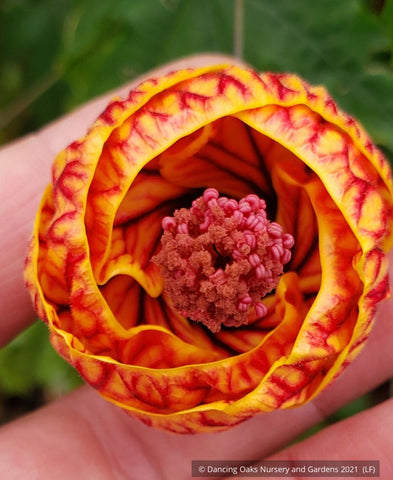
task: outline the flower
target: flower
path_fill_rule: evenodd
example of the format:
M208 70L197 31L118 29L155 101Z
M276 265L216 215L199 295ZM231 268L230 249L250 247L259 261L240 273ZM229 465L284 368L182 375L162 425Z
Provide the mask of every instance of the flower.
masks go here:
M302 405L323 390L361 350L373 324L377 303L388 296L387 253L392 245L393 189L389 166L357 121L340 111L323 87L312 87L294 74L260 74L234 65L181 70L143 82L124 99L114 99L82 139L73 143L54 160L52 184L46 189L36 220L26 265L25 279L39 316L48 324L53 345L102 396L149 425L172 432L187 433L224 430L262 412Z

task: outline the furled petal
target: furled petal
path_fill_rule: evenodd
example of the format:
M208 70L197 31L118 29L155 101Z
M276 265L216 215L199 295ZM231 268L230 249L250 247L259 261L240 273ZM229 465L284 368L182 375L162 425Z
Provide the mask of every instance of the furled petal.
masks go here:
M102 396L152 426L180 433L223 430L261 412L303 404L322 390L358 354L372 327L376 306L388 293L386 253L392 245L393 191L389 166L357 121L340 111L322 87L312 87L294 75L260 74L236 66L218 66L194 70L184 70L144 82L123 100L114 100L84 137L59 154L53 166L53 181L46 191L38 213L26 265L26 282L39 315L48 323L53 345ZM268 313L261 319L251 312L247 326L225 329L216 334L176 312L165 294L159 267L150 261L160 247L161 220L178 208L189 205L207 187L214 187L223 195L239 199L253 192L266 201L268 216L296 239L291 259L275 291L263 299Z

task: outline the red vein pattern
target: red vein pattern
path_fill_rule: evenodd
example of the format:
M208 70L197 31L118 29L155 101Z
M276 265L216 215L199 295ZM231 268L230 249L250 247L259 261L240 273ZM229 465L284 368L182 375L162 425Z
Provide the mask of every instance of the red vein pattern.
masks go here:
M189 433L224 430L256 414L303 404L324 389L360 351L372 327L376 306L388 293L386 253L392 245L393 188L388 164L356 120L340 111L323 87L313 87L291 74L260 74L232 65L174 72L142 83L124 99L115 99L81 140L75 142L58 155L53 166L52 184L46 189L37 217L26 264L26 283L39 316L48 324L53 345L102 396L149 425L177 433ZM189 207L205 188L216 188L220 194L239 199L253 193L266 200L268 216L296 239L291 258L275 290L262 299L268 313L261 319L251 310L247 324L237 328L224 328L216 334L180 315L163 292L163 280L159 268L150 260L160 249L161 220L183 206Z

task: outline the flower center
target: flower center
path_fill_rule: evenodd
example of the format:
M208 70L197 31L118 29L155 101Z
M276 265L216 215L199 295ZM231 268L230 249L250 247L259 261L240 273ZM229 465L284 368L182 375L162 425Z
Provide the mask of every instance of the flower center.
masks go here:
M202 323L215 333L220 331L222 325L229 327L237 327L248 323L249 312L253 309L257 318L261 318L267 314L267 308L260 300L277 286L284 266L291 258L290 248L295 244L293 238L289 233L284 233L280 225L267 219L265 201L252 193L239 201L231 198L220 197L218 191L209 187L200 198L194 200L190 209L182 208L175 211L173 217L165 217L162 222L163 232L161 240L162 250L152 260L161 267L164 283L164 291L170 298L174 306L183 316Z

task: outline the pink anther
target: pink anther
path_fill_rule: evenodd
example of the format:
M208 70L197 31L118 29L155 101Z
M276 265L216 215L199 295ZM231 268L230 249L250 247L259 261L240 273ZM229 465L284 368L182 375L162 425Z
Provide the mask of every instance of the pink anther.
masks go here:
M268 231L271 236L277 238L281 237L283 232L282 233L282 229L281 225L275 222L271 222L268 227Z
M284 248L288 248L287 249L291 248L294 244L294 240L293 236L287 233L286 232L283 236L283 244Z
M223 210L225 206L229 199L226 197L219 197L217 201L218 204Z
M255 305L255 311L258 318L263 318L267 313L267 308L263 303L259 302L258 301Z
M247 219L246 224L247 227L251 229L254 229L259 222L259 220L255 215L251 214Z
M217 200L219 198L219 194L217 190L213 188L209 188L205 190L203 194L203 199L206 204L211 200L213 199Z
M244 258L245 255L242 253L237 249L233 250L233 251L231 255L233 259L237 261L243 258Z
M261 208L265 208L265 206L261 207L260 204L261 199L256 195L254 194L250 194L245 197L246 202L249 204L252 210L256 210ZM263 203L266 203L263 201L262 199Z
M243 213L239 210L235 210L233 214L233 217L239 228L242 228L245 222L245 219Z
M252 298L248 294L246 295L245 296L241 298L240 302L248 305L252 303Z
M278 261L280 260L282 255L283 255L283 250L281 246L276 244L271 247L271 253L274 260Z
M212 216L207 213L206 211L204 221L201 223L199 229L200 227L201 232L207 231L209 226L211 225L213 218L212 220Z
M283 264L285 264L289 262L291 258L291 252L288 250L284 250L283 255L282 253L281 260Z
M252 300L250 296L249 295L245 295L240 301L237 306L238 311L243 312L247 311L249 308L252 302Z
M251 266L255 267L261 263L261 260L257 253L252 253L254 254L249 255L248 259Z
M226 279L226 277L224 271L220 268L214 272L214 273L209 276L209 278L213 283L217 284L221 284L225 283Z
M208 209L212 209L216 206L218 206L218 203L216 199L214 198L210 199L207 203L208 207L210 208Z
M182 223L178 225L177 228L178 233L187 234L189 233L188 227L186 223Z
M252 249L254 249L256 245L256 239L254 234L250 231L247 231L247 230L243 232L244 238L246 242L250 247Z
M243 213L245 214L251 212L252 209L250 205L246 200L245 198L244 198L239 201L239 210Z
M255 225L254 224L253 230L256 234L260 235L267 231L267 223L266 219L261 219L259 218Z
M245 313L248 309L249 308L247 304L240 302L239 302L237 306L237 310L240 312Z
M236 211L237 209L238 211L238 203L236 200L232 199L228 199L223 208L225 213L230 215Z
M174 218L172 217L167 216L162 219L162 227L164 230L168 230L176 227L176 222Z
M255 274L258 279L262 279L267 277L267 271L263 264L260 264L256 266L255 270Z

